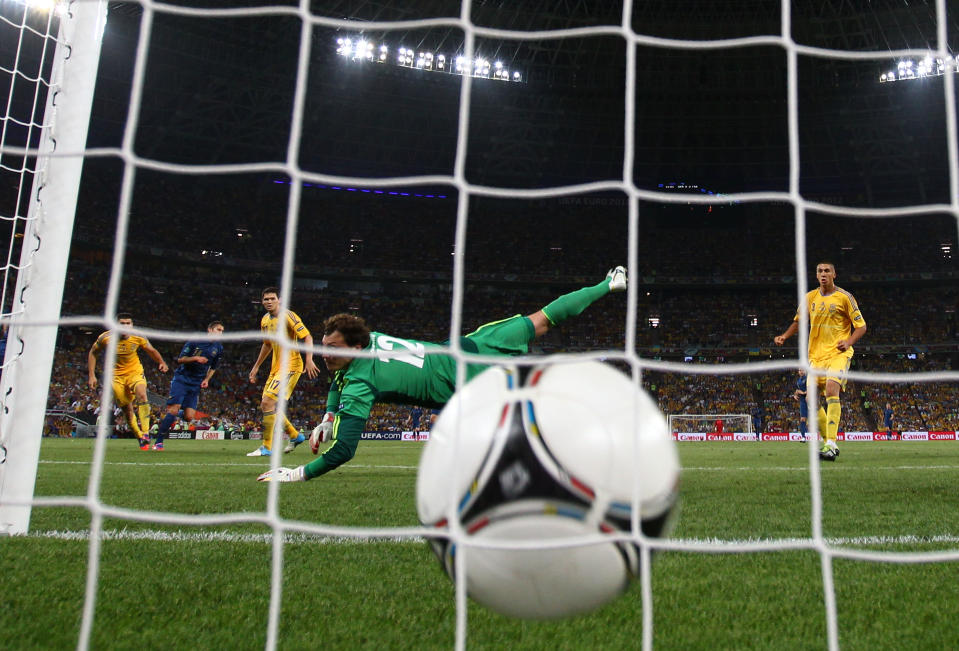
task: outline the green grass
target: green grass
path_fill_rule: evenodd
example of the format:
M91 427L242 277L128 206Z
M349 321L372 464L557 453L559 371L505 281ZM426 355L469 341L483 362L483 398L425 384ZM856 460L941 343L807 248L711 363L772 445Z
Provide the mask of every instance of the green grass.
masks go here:
M102 529L114 534L101 542L96 606L91 642L92 649L261 649L266 643L271 574L270 528L254 521L204 526L105 518ZM295 537L284 546L278 647L285 649L449 649L455 642L454 589L423 541ZM737 553L659 552L653 566L654 643L657 649L823 649L827 644L821 558L813 549ZM837 548L905 552L959 550L959 443L845 443L839 461L821 466L824 537ZM812 505L807 447L788 443L682 443L682 511L673 536L678 539L734 542L810 538ZM91 512L77 507L35 506L29 536L0 539L0 637L4 649L75 649L83 610L90 544L82 535L91 528ZM163 454L139 452L131 441L109 441L98 498L104 506L146 510L153 514L264 514L268 485L253 481L268 460L244 457L250 442L171 441ZM959 648L955 611L959 598L959 561L913 564L836 558L831 563L838 607L839 642L843 649ZM280 485L279 515L293 521L348 527L415 527L415 468L422 444L366 442L351 463L332 474L309 483ZM558 621L519 621L500 616L469 602L467 647L481 649L636 649L642 640L642 598L639 586L592 614ZM83 497L88 493L93 441L44 440L35 495ZM310 455L301 447L288 462L302 463Z

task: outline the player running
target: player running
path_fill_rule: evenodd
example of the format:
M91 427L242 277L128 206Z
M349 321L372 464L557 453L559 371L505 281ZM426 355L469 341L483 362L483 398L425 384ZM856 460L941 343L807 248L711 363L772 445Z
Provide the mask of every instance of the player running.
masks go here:
M141 450L149 450L150 442L149 436L151 407L147 397L147 385L142 365L137 352L142 349L156 362L161 373L167 372L168 367L162 356L150 343L147 338L137 335L121 334L116 343L116 355L112 387L116 404L124 410L127 421L137 439ZM100 334L88 353L88 384L91 389L97 389L96 369L96 358L101 351L106 349L113 334L111 330ZM129 328L133 326L132 314L127 313L119 313L116 318L120 325Z
M375 357L353 357L324 354L322 359L333 376L327 402L327 412L310 437L311 448L316 454L321 443L333 441L332 445L314 461L296 468L279 468L260 474L258 481L302 481L323 475L352 459L374 403L385 402L440 408L450 399L456 388L456 361L452 356L441 354L426 354L427 350L440 348L442 344L403 339L369 330L362 318L348 314L337 314L325 320L322 344L328 347L370 351ZM627 271L620 266L609 271L602 282L561 296L538 311L527 316L518 315L484 325L459 340L463 352L486 355L527 355L531 342L568 318L579 314L596 301L610 293L624 291L627 286ZM488 368L489 364L467 364L466 381Z
M171 380L170 393L167 403L167 412L159 424L155 443L153 449L161 452L164 448L163 440L176 421L182 407L184 420L189 423L195 418L200 390L207 387L218 366L223 354L223 346L219 341L211 340L186 342L176 360L178 365ZM216 337L224 333L224 325L219 321L212 321L207 327L207 332Z

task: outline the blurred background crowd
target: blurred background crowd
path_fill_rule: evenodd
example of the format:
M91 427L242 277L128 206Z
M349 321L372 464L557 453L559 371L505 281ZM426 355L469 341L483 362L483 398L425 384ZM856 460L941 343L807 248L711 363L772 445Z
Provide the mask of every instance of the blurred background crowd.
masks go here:
M527 201L472 197L467 210L463 292L453 293L457 201L451 192L405 197L355 189L305 188L297 221L297 241L288 302L320 341L324 318L339 311L361 314L375 331L438 343L450 339L453 307L461 309L462 335L491 320L535 312L558 295L601 280L609 267L629 262L629 241L635 237L637 260L629 276L635 290L634 319L628 318L628 296L606 297L537 342L534 352L624 351L628 341L641 360L679 362L680 370L644 370L643 382L666 414L733 413L758 415L763 431L798 431L798 404L793 398L796 370L720 375L696 373L701 366L799 358L798 336L779 349L771 342L794 318L801 282L814 289L813 267L824 258L837 265L837 285L855 294L869 328L856 350L852 371L920 374L957 368L959 345L955 312L959 299L955 222L940 214L877 220L806 214L805 279L798 275L794 208L776 203L657 204L641 202L633 221L625 198L614 194ZM213 318L226 325L225 357L199 407L213 425L246 430L259 429L258 403L266 373L253 385L247 377L259 349L260 290L281 280L289 185L276 177L180 177L142 172L134 192L126 247L115 250L117 176L87 164L62 308L63 315L90 317L88 325L61 328L48 407L55 412L98 412L99 393L86 388L86 352L104 326L110 265L118 251L124 257L117 310L133 312L135 326L163 332L149 337L171 365L189 332L200 333ZM957 384L917 377L916 382L850 381L843 403L842 430L879 430L883 404L892 402L898 430L959 430ZM318 358L322 373L315 381L302 377L288 405L290 418L299 429L310 429L324 413L329 379ZM407 430L409 408L378 405L367 428L374 431ZM165 398L170 382L145 358L150 391ZM48 433L62 433L68 427L52 417ZM162 206L163 228L157 228L157 206ZM245 342L229 339L240 332L250 336Z

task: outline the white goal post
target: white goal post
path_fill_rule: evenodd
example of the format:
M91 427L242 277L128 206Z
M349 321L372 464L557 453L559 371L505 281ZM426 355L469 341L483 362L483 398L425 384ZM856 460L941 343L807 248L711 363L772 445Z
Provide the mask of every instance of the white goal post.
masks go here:
M722 432L734 432L754 434L752 417L748 414L669 414L667 419L670 432L705 433L718 431L717 421L722 421Z
M101 0L70 3L58 16L59 29L51 29L47 37L57 41L48 80L39 75L34 79L19 70L13 70L7 109L10 113L14 86L33 84L34 101L46 95L42 123L34 124L31 114L21 122L28 125L27 140L13 139L5 128L0 146L0 161L22 161L19 169L6 164L4 170L19 173L22 186L32 177L27 214L22 216L19 203L4 219L24 221L21 256L18 265L5 265L4 292L15 282L12 297L3 304L13 306L1 316L9 328L0 393L0 533L22 534L28 531L62 298L103 32L105 25L107 3ZM32 155L24 155L33 141L29 133L40 131L39 143ZM23 20L25 25L29 10L25 10ZM39 86L48 84L45 94Z

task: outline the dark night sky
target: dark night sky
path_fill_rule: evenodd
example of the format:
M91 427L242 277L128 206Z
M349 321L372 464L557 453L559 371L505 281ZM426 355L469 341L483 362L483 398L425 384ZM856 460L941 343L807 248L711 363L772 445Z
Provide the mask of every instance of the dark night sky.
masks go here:
M285 160L289 134L301 21L294 17L200 19L156 13L135 153L149 159L204 164ZM724 192L788 189L786 54L782 47L765 45L729 49L691 50L637 47L635 183L650 190L665 181L689 181ZM625 42L619 35L531 41L477 41L477 50L496 53L524 70L525 84L474 81L467 161L467 180L488 186L537 187L621 178L624 148ZM799 59L800 138L804 192L879 204L944 201L946 164L943 79L880 85L877 78L889 61L845 61L802 55ZM313 41L299 163L310 172L370 177L453 173L459 106L459 78L384 65L354 64L334 55L335 37L359 32L316 26ZM905 15L899 3L869 3L869 13L845 15L827 3L794 2L793 35L802 44L853 49L927 47L935 40L934 3L913 3ZM779 33L779 2L700 2L636 3L633 28L651 36L700 39ZM140 17L138 5L111 5L90 145L117 145L121 135ZM472 14L478 24L516 29L618 24L620 3L589 3L590 12L576 3L477 3ZM457 2L415 3L420 12L411 14L388 3L313 3L317 15L381 20L457 15ZM460 29L446 28L370 32L369 37L396 43L442 44L451 51L463 40ZM951 35L958 18L950 16Z

